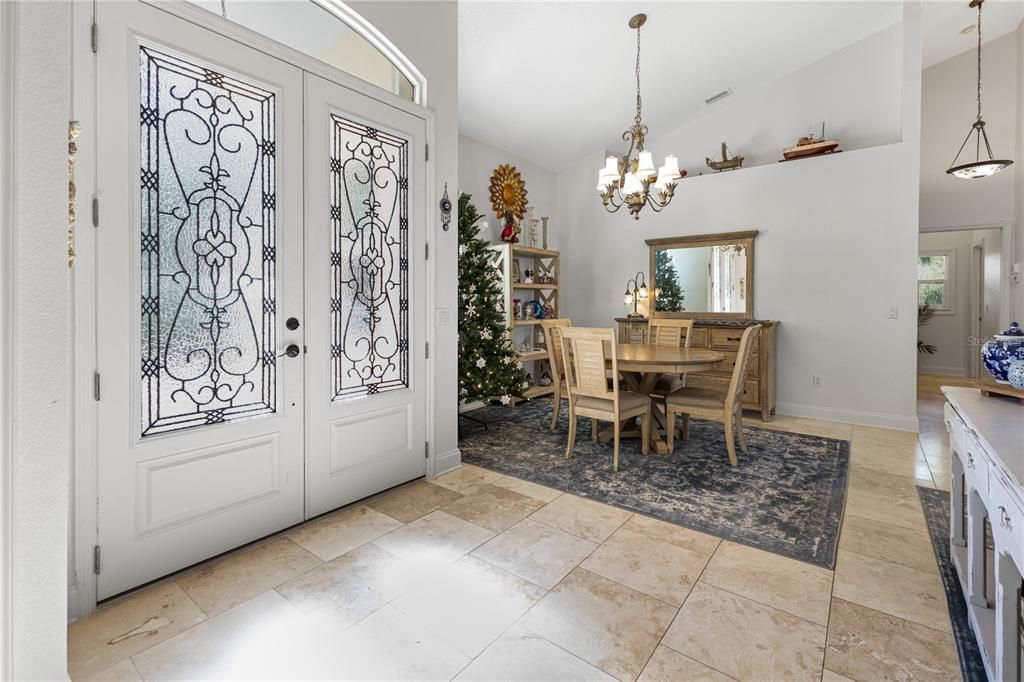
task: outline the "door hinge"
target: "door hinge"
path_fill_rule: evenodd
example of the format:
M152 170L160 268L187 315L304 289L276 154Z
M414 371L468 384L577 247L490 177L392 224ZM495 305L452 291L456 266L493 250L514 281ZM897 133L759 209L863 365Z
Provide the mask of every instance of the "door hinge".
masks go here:
M425 358L429 360L430 354L429 341L425 343Z
M92 224L94 228L99 228L99 201L97 196L92 199Z
M425 260L429 260L429 242L428 242L426 243L425 244Z
M91 24L90 34L91 32L91 49L94 54L98 52L98 25L94 20Z
M101 391L100 374L98 371L94 371L93 381L94 401L100 401Z
M425 441L424 448L424 454L425 458L429 458L429 441Z
M429 143L425 143L425 161L429 161Z
M93 553L93 566L94 574L99 575L101 571L101 549L99 545L95 545Z

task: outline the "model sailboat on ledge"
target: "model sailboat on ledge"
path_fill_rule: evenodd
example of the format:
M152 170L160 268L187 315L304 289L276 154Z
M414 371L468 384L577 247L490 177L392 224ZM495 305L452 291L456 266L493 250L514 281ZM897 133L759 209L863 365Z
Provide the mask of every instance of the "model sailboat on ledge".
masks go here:
M825 122L821 123L821 134L818 138L812 133L800 138L795 146L783 149L784 161L786 161L837 152L840 141L835 139L825 139Z

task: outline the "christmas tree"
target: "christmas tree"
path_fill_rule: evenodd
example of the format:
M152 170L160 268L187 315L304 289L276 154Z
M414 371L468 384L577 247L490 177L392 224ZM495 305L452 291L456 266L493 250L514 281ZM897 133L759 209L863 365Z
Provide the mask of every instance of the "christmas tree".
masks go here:
M513 397L520 397L529 384L528 377L517 357L510 340L502 304L502 292L499 273L494 266L495 253L488 249L488 244L480 238L478 222L482 216L471 202L471 195L461 192L458 201L459 252L459 365L460 401L500 399L503 404L508 404Z
M667 251L656 251L655 262L655 284L657 288L656 299L656 311L679 312L684 310L683 305L685 298L684 291L679 285L677 271Z

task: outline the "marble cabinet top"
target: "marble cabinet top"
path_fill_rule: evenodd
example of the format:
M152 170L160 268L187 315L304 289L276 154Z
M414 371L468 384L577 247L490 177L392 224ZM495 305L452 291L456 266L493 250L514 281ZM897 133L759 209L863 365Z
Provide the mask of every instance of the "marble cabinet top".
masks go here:
M693 319L694 323L698 325L706 325L736 327L747 327L755 325L770 326L778 323L776 321L768 320L742 319ZM630 322L648 324L648 318L631 318L623 317L621 318L614 318L616 322Z
M953 387L945 386L940 389L952 406L974 432L981 443L992 455L998 458L1008 473L1013 476L1019 486L1024 484L1024 407L1016 399L982 396L977 388Z

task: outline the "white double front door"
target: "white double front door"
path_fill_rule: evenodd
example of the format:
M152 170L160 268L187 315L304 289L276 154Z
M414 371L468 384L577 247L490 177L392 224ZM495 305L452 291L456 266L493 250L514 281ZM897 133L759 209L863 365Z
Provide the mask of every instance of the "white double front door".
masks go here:
M99 576L98 598L105 598L422 474L425 470L425 119L325 79L152 6L126 2L96 5L103 38L97 57L97 184L104 208L96 252L98 409L97 420Z

